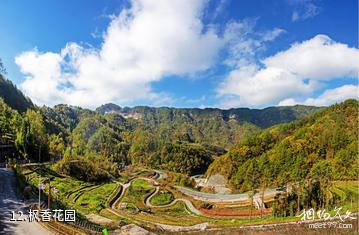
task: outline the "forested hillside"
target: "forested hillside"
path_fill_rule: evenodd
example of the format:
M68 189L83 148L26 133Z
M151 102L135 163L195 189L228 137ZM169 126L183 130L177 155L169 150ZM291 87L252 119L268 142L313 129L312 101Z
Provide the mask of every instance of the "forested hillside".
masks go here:
M23 112L30 108L33 108L34 106L30 99L24 96L22 92L16 88L16 87L11 81L4 78L2 74L0 74L0 98L1 98L11 107L16 110L20 112Z
M229 178L232 187L243 190L250 190L265 185L280 185L289 182L301 182L307 179L328 180L355 180L358 173L358 164L357 160L358 154L358 101L354 100L348 100L342 103L333 105L327 108L309 116L291 123L277 125L271 128L260 131L244 139L238 144L229 150L229 152L220 158L216 159L214 163L209 167L207 174L212 174L218 171Z
M255 123L262 125L270 125L269 123L278 123L284 120L292 120L313 112L319 108L302 106L288 107L275 107L262 110L238 109L229 110L211 109L187 109L142 107L128 108L121 108L113 104L98 107L97 112L64 105L58 105L53 108L43 107L41 109L49 130L71 148L71 154L78 156L90 156L94 155L101 156L122 167L130 163L189 174L203 173L216 156L224 154L229 147L251 133L260 129Z
M16 146L20 155L36 162L41 154L41 160L57 159L86 161L90 159L89 165L99 162L103 163L92 168L120 169L130 163L189 174L204 172L212 161L207 174L219 172L227 176L234 188L244 190L268 183L279 185L287 181L293 181L315 174L316 170L330 169L333 179L351 179L355 173L352 166L357 142L356 128L357 114L357 102L352 100L325 109L305 106L281 107L272 107L261 110L243 108L226 110L214 109L198 109L154 108L142 106L131 108L122 108L113 104L102 106L95 111L66 105L57 105L52 108L45 106L41 108L35 107L12 85L8 89L0 92L2 97L16 96L13 100L20 100L20 113L4 99L2 106L1 133L9 133L16 137ZM291 123L277 125L261 131L262 128L294 120L298 120ZM63 164L63 168L69 170L69 165ZM5 84L12 84L5 80Z
M165 107L157 108L142 106L131 108L126 107L122 108L114 104L106 104L96 110L102 114L117 113L126 118L132 118L138 120L145 126L151 128L155 128L158 135L170 141L182 141L192 143L206 144L223 148L227 148L238 142L242 137L256 130L272 126L279 123L289 122L303 117L319 109L317 107L305 106L300 105L288 107L271 107L264 109L255 109L241 108L225 110L210 108L202 109L194 108L190 109L184 108L171 108Z

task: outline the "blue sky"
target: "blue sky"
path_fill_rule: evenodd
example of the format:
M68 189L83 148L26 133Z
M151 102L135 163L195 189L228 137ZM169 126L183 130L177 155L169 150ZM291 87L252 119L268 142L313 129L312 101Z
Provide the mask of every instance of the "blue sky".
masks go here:
M8 78L18 85L37 104L53 105L59 103L66 103L92 108L104 103L113 102L123 106L144 105L186 107L259 107L300 104L315 105L328 105L349 98L357 98L358 53L358 8L356 0L337 1L329 0L190 0L140 0L72 1L38 0L29 1L3 0L0 9L0 55L8 71Z

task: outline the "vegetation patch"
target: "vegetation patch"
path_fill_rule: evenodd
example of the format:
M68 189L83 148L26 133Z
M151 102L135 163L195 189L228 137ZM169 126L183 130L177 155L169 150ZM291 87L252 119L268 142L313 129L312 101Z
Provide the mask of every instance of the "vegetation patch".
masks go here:
M108 197L110 197L112 193L118 186L117 184L113 183L107 183L93 190L87 191L84 192L78 199L75 204L78 209L87 214L87 213L94 212L99 212L103 209L107 207L107 203Z
M143 210L143 211L148 209L146 205L144 204L144 200L148 194L152 193L154 189L155 190L153 186L151 186L149 182L145 180L141 179L136 179L132 181L131 185L128 189L126 194L123 200L122 201L126 203L131 203L135 205L139 210Z
M109 161L100 157L94 156L90 156L86 157L65 157L60 161L56 164L55 169L63 174L69 175L77 179L88 182L101 182L108 181L112 175L117 176L117 171L114 165Z
M173 201L174 199L174 195L170 192L164 191L166 192L160 192L151 198L150 203L153 205L158 206L167 205Z

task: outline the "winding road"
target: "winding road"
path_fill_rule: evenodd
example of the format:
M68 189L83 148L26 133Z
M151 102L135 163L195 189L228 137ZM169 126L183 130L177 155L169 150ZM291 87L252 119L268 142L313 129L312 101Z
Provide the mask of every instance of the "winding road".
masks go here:
M194 214L199 215L204 215L201 211L197 210L192 203L192 202L186 199L180 198L174 200L170 203L166 205L156 206L151 204L150 201L152 197L156 195L159 191L160 190L160 186L155 186L156 188L154 192L145 199L145 203L147 207L154 208L162 208L169 207L175 204L176 204L176 202L180 201L184 202L189 211L190 211ZM118 194L113 197L117 199L116 200L115 199L110 208L116 210L118 205L121 201L127 190L130 186L133 180L137 179L135 178L131 179L128 183L124 184L120 183L121 187L122 187ZM158 184L153 178L151 179L146 178L142 177L137 178L140 179L146 180L152 182L156 185L158 185ZM157 175L156 179L162 177L160 173L159 176Z
M246 201L250 200L250 199L247 193L237 194L220 194L206 193L197 191L184 187L179 186L175 186L176 189L184 194L193 198L197 200L208 202L225 202L229 203ZM178 202L178 201L182 201L190 212L196 215L209 216L204 214L200 210L196 209L192 202L190 200L182 198L178 198L174 200L170 203L166 205L152 205L150 202L151 198L155 196L159 192L160 188L159 184L155 180L163 177L163 173L157 170L154 177L150 179L142 177L139 178L152 182L153 182L153 185L157 185L155 191L145 198L145 203L147 207L154 208L163 208L172 206ZM114 196L117 198L113 204L111 205L112 209L116 209L117 206L124 196L126 191L130 186L134 178L125 184L121 184L122 188L118 195ZM262 202L260 194L256 193L253 198L253 201L257 209L264 208L264 203ZM264 196L273 196L281 192L275 189L268 189L264 191Z
M128 182L129 183L124 184L117 182L119 183L121 187L117 194L117 195L114 196L114 198L118 198L110 205L112 209L118 209L116 208L119 203L122 199L128 187L129 188L131 184L131 182L135 179L133 179Z
M184 202L186 206L193 214L200 215L204 216L204 214L200 211L195 208L191 201L187 200L188 199L179 198L174 200L170 203L165 205L152 205L150 202L151 198L157 194L159 192L160 188L161 187L157 186L155 191L149 196L146 198L145 202L146 206L150 207L151 208L163 208L172 206L175 204L179 201L180 201Z
M229 195L205 193L196 191L191 189L177 186L174 187L181 192L188 196L205 201L215 200L217 203L219 199L222 202L236 202L249 199L248 194L233 194ZM160 190L160 186L156 186L159 184L155 180L159 179L162 175L158 173L151 179L139 177L153 183L155 186L155 190L151 194L146 197L144 201L146 205L151 208L163 208L173 206L176 202L180 201L184 202L188 210L193 214L208 217L216 217L214 216L209 216L196 209L193 205L191 201L183 198L178 198L174 200L170 203L166 205L155 206L151 204L151 198L158 194ZM152 223L162 230L174 232L202 231L207 229L209 225L208 221L207 223L202 223L191 226L169 225L170 224ZM268 224L258 225L247 225L243 227L229 227L226 229L249 229L253 231L253 229L258 229L260 230L276 228L276 227L298 225L305 223L314 222L312 221L293 221L291 222L284 222ZM115 196L116 200L111 207L110 211L116 215L121 216L117 211L116 205L119 203L134 179L132 179L127 184L122 184L122 190ZM254 195L253 200L257 207L261 207L264 206L259 193L258 193ZM264 196L272 196L278 193L284 192L274 189L268 189L264 191ZM338 220L339 216L335 216L331 219ZM316 222L323 221L320 219L315 219ZM217 228L209 230L219 231ZM358 213L355 213L356 218L357 220ZM148 222L144 220L139 219L139 221Z
M172 202L166 205L156 206L150 203L151 198L157 194L160 190L160 186L156 186L155 190L145 199L145 203L147 207L154 208L163 208L172 206L179 201L184 202L189 211L194 214L203 216L204 214L200 211L195 208L191 201L181 198L173 200ZM158 223L154 223L159 229L174 232L182 232L198 230L204 230L208 227L208 223L197 224L192 226L180 226L170 225ZM114 202L112 203L110 211L117 216L122 216L117 211L117 207L120 202L134 179L131 179L128 183L124 184L120 183L121 189L118 194L114 196ZM140 179L143 179L152 182L156 185L159 184L154 180L167 177L158 171L152 179L145 178L141 177Z
M220 194L208 193L196 191L192 189L180 186L174 186L175 188L184 194L198 200L203 201L217 203L223 202L230 203L236 202L247 201L249 200L249 196L248 193L234 194ZM275 196L276 194L282 192L275 189L268 189L264 191L264 195L265 197L270 196ZM253 196L256 198L260 197L260 193L257 193Z
M17 189L16 184L16 179L13 172L8 170L4 168L0 168L0 230L0 234L15 235L46 235L53 234L36 222L29 222L27 217L28 213L28 206L20 200L16 192ZM20 211L23 213L23 216L17 215L15 218L22 221L10 221L12 217L12 211L16 213Z

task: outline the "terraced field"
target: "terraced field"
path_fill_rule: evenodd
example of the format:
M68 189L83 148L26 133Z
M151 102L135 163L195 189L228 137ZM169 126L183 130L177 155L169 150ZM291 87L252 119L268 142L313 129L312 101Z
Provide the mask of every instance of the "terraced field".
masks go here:
M359 185L358 181L335 181L337 182L333 182L333 186L331 187L330 191L339 198L342 205L343 205L343 209L349 209L352 211L358 211L359 207L359 200L354 200L359 198Z
M50 169L26 170L26 177L35 189L40 181L52 177L51 183L52 187L56 187L57 191L54 198L59 200L68 207L73 208L83 215L94 214L100 215L114 221L122 221L126 223L138 223L150 228L155 228L159 227L171 230L192 229L203 226L210 228L241 226L248 225L296 221L300 219L296 217L277 218L270 216L271 210L264 210L267 214L267 218L260 218L260 211L249 211L248 194L239 194L225 195L205 193L182 187L167 184L163 173L140 169L132 172L128 172L112 182L97 184L86 183L75 179L59 175ZM346 210L358 211L358 202L349 199L358 198L358 182L339 181L334 182L330 190L340 202ZM277 190L271 189L265 191L267 198L277 194ZM203 204L209 202L217 206L213 209L202 208ZM248 213L254 216L248 219ZM48 189L48 184L46 184L45 193Z
M64 177L59 175L55 172L47 168L40 168L32 171L28 171L26 177L33 188L37 190L39 183L51 177L51 187L53 191L52 194L53 198L62 201L60 202L69 208L73 208L84 214L91 213L97 213L107 206L108 200L113 192L118 189L119 185L115 183L109 183L97 185L81 181L68 177ZM47 193L49 189L49 184L45 182L45 188L44 192ZM56 194L54 190L54 189L56 189Z
M174 196L171 192L165 191L161 191L155 195L150 199L150 203L155 206L161 206L170 204L173 200L174 202Z
M84 191L75 203L76 207L82 212L86 214L93 212L99 213L101 210L107 207L108 199L111 195L113 191L117 190L118 186L118 184L114 183L107 183L94 188L91 190Z

